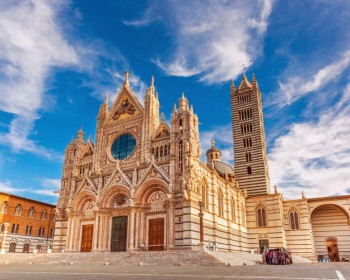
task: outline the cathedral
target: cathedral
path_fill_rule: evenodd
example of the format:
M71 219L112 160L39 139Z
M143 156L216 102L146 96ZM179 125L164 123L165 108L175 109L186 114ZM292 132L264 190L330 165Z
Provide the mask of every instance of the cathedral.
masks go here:
M213 141L210 150L201 151L198 125L199 121L194 109L183 94L173 109L169 124L159 112L160 106L153 77L142 104L133 94L126 72L124 83L110 108L107 97L100 107L97 119L95 143L89 138L85 140L82 128L78 131L76 139L72 139L66 148L60 192L57 206L53 250L57 252L101 252L187 250L218 250L236 252L261 252L267 248L288 248L292 253L314 260L320 255L328 255L333 262L350 257L350 195L318 198L307 198L302 192L299 199L285 200L276 185L271 191L265 139L261 94L254 75L250 82L244 74L237 88L232 82L227 97L231 102L234 155L234 167L221 160L221 153ZM204 164L200 159L202 151L207 158Z

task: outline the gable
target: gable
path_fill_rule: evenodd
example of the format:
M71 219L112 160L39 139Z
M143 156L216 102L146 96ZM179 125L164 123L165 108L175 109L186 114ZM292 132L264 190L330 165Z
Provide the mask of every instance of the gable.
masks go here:
M107 123L112 123L118 121L122 121L130 118L134 118L138 116L143 114L144 110L142 106L138 100L135 96L131 91L129 87L124 84L113 104L109 113Z
M170 129L166 123L162 121L158 127L158 128L155 134L155 138L158 139L162 138L166 138L170 136Z

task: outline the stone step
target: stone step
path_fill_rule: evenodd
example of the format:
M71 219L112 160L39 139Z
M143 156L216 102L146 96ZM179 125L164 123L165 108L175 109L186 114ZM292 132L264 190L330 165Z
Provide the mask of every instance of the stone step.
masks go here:
M27 264L31 262L33 264L69 264L74 263L94 265L104 265L107 261L109 265L191 265L214 266L223 266L224 263L204 251L181 251L176 250L172 251L152 252L133 252L103 253L54 253L50 254L42 253L38 254L12 253L8 253L4 255L0 255L0 264L8 263L11 264Z

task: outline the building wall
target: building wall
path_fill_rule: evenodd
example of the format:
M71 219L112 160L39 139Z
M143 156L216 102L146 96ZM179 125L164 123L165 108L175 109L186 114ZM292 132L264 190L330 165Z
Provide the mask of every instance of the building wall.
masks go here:
M7 203L8 205L6 213L0 212L0 224L9 223L5 247L5 251L9 250L10 243L16 243L16 252L23 252L23 244L30 244L29 251L30 252L37 248L37 244L41 246L43 252L47 250L47 246L51 244L53 231L55 227L55 217L54 212L55 206L37 201L5 193L0 193L0 211L3 203ZM20 215L15 215L15 209L17 205L21 205L21 211ZM29 211L33 206L35 210L33 217L29 217ZM13 225L18 225L18 231L15 233L11 233ZM0 232L0 237L2 241L4 234L4 226L2 226ZM27 226L33 228L29 235L26 230ZM43 211L46 211L46 215L45 219L42 219L41 215ZM44 229L42 236L39 236L39 231L40 227Z

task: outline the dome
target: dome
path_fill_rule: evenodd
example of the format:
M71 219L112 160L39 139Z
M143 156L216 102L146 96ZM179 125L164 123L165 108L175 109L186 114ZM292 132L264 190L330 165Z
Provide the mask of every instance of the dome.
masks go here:
M214 145L215 143L213 138L212 142L212 146L211 148L207 150L206 154L208 162L209 161L220 161L221 154L220 150L216 147Z
M234 175L234 171L233 167L226 163L221 161L210 161L206 163L206 166L210 168L215 170L216 171L221 175Z

